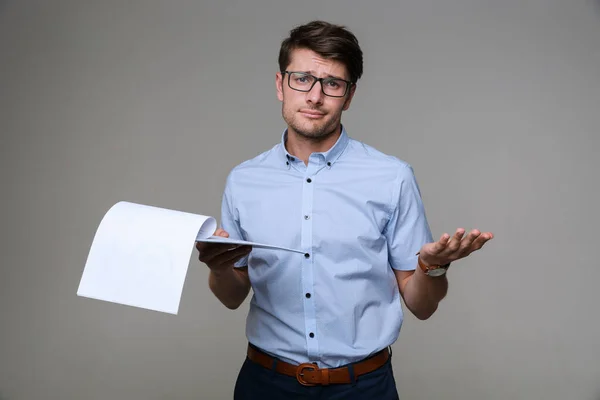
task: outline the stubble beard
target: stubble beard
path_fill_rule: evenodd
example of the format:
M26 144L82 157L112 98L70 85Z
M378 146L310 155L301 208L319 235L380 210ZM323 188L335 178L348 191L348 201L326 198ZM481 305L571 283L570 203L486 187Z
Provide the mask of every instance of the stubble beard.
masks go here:
M329 115L318 121L313 122L309 121L303 121L301 116L300 116L293 110L286 109L284 104L282 110L283 119L291 129L301 137L311 141L322 141L334 134L339 125L340 115Z

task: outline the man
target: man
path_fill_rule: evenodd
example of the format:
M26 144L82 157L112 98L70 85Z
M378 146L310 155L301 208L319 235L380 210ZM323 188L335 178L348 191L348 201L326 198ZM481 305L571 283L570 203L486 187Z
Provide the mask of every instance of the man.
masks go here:
M449 288L446 274L449 264L481 248L494 235L474 230L466 235L464 228L433 241L412 167L403 161L350 138L341 122L341 113L349 108L362 72L362 52L354 35L343 27L315 20L293 30L281 46L276 81L277 95L282 104L282 114L287 126L280 143L262 154L235 167L228 176L222 202L222 226L215 235L300 249L306 254L238 246L197 243L199 259L210 268L209 287L220 301L231 310L240 307L252 287L253 295L247 320L248 353L237 380L234 397L238 399L398 399L391 363L391 346L398 337L403 318L401 296L407 308L419 319L428 319L435 311Z

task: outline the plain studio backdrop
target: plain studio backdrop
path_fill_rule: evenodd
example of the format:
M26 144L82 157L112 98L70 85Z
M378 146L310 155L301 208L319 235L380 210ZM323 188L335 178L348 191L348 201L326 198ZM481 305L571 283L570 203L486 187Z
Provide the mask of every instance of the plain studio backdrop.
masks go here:
M75 296L87 255L100 220L112 204L124 200L218 217L225 178L232 167L277 144L285 127L274 85L279 45L292 27L318 18L345 25L356 34L364 51L365 71L351 107L342 117L350 136L409 162L415 168L434 237L461 227L492 231L496 237L481 251L455 264L449 272L450 292L435 315L425 322L407 315L398 341L393 345L396 378L401 399L599 399L600 390L599 232L600 22L600 3L589 0L290 1L0 1L1 252L0 257L0 399L229 399L246 350L244 327L248 301L235 311L228 310L208 291L208 268L192 254L178 316Z

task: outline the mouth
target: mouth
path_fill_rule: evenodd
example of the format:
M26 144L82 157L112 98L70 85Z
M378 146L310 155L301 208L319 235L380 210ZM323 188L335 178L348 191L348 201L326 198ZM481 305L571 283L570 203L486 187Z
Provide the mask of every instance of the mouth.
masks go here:
M304 117L314 119L322 118L325 114L314 110L307 109L303 109L299 111Z

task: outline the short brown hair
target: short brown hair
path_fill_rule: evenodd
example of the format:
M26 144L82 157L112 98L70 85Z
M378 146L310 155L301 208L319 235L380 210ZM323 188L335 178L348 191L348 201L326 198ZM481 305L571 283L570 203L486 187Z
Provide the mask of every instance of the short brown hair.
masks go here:
M351 82L356 83L363 73L363 55L357 39L354 35L343 26L317 20L297 27L290 31L290 36L282 41L279 56L279 67L281 72L285 71L291 60L291 54L293 50L304 48L311 50L325 58L335 60L344 64L349 72Z

